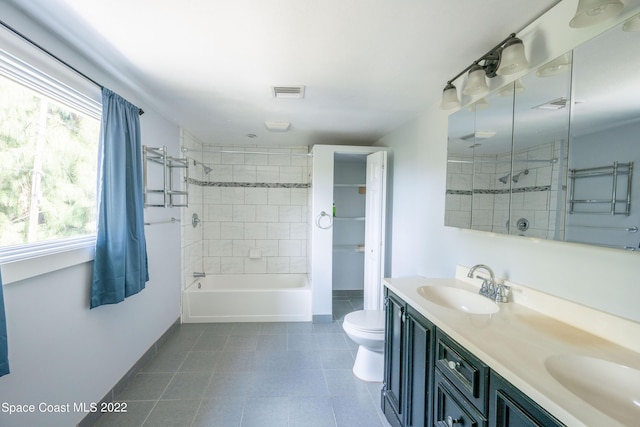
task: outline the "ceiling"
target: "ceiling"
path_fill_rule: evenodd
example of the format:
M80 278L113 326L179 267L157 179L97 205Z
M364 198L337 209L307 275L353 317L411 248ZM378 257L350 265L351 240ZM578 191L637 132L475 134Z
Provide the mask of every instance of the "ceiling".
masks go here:
M269 0L190 0L182 2L163 0L34 0L28 2L12 1L43 26L59 34L65 43L97 64L108 64L126 77L142 95L139 102L141 108L152 108L209 144L249 144L257 146L372 143L425 110L437 107L443 87L448 80L511 33L520 30L560 0L463 0L443 2L424 0ZM305 99L274 99L271 86L305 85ZM292 124L288 132L268 132L264 121L286 121Z

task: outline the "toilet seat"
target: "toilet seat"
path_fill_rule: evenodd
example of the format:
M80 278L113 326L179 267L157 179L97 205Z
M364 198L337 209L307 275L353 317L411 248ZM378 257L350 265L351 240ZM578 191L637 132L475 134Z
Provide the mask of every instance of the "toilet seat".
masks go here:
M380 310L359 310L348 314L344 317L343 326L357 332L376 334L377 333L384 334L385 324L385 312Z

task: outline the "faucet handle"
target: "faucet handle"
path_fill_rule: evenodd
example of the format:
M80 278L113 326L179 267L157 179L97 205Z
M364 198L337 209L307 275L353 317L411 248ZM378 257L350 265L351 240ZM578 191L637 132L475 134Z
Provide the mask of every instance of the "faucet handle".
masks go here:
M511 288L511 286L506 285L503 283L499 283L496 285L495 294L495 302L498 303L507 303L508 301L508 293Z

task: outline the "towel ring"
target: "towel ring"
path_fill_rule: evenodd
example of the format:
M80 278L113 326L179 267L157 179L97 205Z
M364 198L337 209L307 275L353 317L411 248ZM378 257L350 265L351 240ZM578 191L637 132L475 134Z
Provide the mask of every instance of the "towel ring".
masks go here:
M321 211L319 215L316 217L316 221L315 222L318 228L323 229L328 229L332 228L333 222L333 217L324 211Z

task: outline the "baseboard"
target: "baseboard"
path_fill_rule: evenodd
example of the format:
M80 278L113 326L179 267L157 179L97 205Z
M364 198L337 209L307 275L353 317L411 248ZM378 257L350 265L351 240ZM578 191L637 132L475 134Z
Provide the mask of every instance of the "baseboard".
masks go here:
M112 389L108 391L98 404L100 408L102 403L106 403L113 402L118 394L127 387L129 383L139 371L145 365L155 356L159 349L173 333L180 324L180 318L177 318L175 322L162 334L138 360L116 384ZM75 427L89 427L94 425L102 414L99 412L88 413Z

